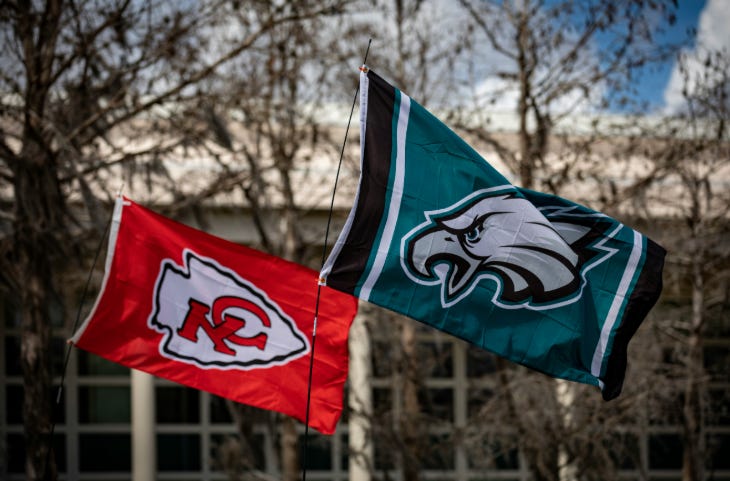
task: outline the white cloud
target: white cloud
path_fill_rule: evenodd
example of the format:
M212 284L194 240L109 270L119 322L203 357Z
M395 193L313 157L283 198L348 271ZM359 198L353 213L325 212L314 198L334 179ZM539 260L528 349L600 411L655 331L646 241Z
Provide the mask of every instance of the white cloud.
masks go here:
M727 27L730 23L730 3L726 0L708 0L702 12L698 23L696 43L697 47L685 50L689 78L696 78L703 65L700 52L711 50L724 50L730 54L730 36L727 31ZM683 84L683 77L680 72L679 65L675 63L671 76L664 93L665 111L669 113L676 112L682 109L684 105L684 99L682 94Z

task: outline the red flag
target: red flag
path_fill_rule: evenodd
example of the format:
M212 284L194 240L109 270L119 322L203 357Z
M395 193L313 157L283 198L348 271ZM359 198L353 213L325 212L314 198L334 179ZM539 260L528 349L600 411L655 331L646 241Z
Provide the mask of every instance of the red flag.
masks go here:
M305 421L312 332L317 291L317 273L303 266L223 240L156 214L126 199L118 199L115 208L102 290L91 313L70 341L78 347L120 364L239 402L280 412ZM321 286L311 392L310 426L325 434L333 434L342 409L343 389L348 367L347 335L357 308L355 297Z

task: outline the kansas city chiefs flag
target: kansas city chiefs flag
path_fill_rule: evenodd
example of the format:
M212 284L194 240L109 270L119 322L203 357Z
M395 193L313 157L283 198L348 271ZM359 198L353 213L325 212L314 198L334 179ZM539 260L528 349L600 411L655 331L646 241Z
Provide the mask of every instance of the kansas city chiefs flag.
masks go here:
M239 402L280 412L305 421L312 331L318 283L316 271L215 237L165 218L121 197L115 205L102 290L89 316L70 341L78 347L120 364ZM356 299L349 295L323 287L320 298L311 391L310 426L325 434L333 433L342 409L343 389L348 367L347 335L356 310Z
M365 67L361 76L361 176L354 207L320 275L326 284L435 327L509 359L552 376L599 386L606 400L619 395L625 375L628 342L660 294L664 250L643 235L609 217L561 198L517 188L506 180L459 137L425 109Z

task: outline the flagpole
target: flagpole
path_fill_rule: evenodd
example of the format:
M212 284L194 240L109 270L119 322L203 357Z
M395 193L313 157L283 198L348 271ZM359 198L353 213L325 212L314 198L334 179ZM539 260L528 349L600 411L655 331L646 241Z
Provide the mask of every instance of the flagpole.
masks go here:
M53 451L53 441L56 425L56 418L58 417L65 385L65 380L72 350L72 346L69 342L65 353L60 383L57 389L54 404L51 413L51 424L49 434L49 442L48 449L46 453L45 460L41 473L43 480L48 476L48 468L50 464ZM97 246L93 261L88 273L87 278L79 303L76 317L71 332L75 332L80 321L81 312L89 290L94 270L96 266L106 238L109 232L112 221L114 208L109 217L103 233Z
M311 401L311 393L313 374L313 369L319 306L322 287L324 284L324 279L319 279L316 297L313 323L311 347L308 378L305 423L302 471L302 481L306 481L308 457L309 422ZM343 141L331 198L330 205L326 227L322 254L321 267L323 267L326 259L327 246L334 207L337 185L339 178L351 122L357 102L359 91L359 81L355 91ZM365 65L371 44L373 38L369 38L362 64Z

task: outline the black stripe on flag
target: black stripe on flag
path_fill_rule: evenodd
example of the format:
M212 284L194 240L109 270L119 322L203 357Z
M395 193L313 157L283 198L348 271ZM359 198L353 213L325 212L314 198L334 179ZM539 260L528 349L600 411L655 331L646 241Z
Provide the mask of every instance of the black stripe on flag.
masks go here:
M658 299L662 289L662 272L666 251L659 245L647 238L647 244L646 259L636 285L629 298L626 310L620 324L615 330L615 335L604 378L604 387L602 391L603 398L607 401L616 397L620 394L623 385L627 364L627 351L629 342L641 323Z
M335 261L327 280L329 286L346 292L353 293L367 265L385 210L386 190L388 186L393 142L392 135L395 95L395 89L372 71L368 71L369 84L363 157L361 164L363 170L359 187L358 199L352 225L344 247Z

